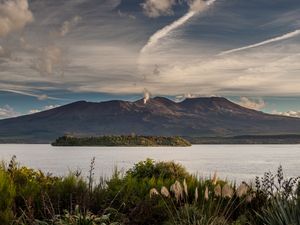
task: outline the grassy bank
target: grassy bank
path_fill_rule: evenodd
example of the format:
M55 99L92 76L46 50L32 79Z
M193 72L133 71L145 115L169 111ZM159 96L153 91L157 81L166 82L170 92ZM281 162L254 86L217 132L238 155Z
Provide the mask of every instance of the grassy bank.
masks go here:
M14 158L8 163L2 163L0 170L0 224L13 224L20 225L39 224L44 225L59 224L83 224L115 225L120 224L129 225L158 225L162 224L185 225L242 225L246 224L257 225L289 225L295 225L300 224L300 191L299 178L284 178L281 166L274 176L271 172L258 179L252 184L243 183L237 184L218 179L216 174L210 178L200 178L190 174L180 165L173 162L155 162L150 159L137 164L123 175L116 171L110 179L94 179L94 159L92 160L88 177L82 177L80 171L75 171L64 177L58 177L18 165Z

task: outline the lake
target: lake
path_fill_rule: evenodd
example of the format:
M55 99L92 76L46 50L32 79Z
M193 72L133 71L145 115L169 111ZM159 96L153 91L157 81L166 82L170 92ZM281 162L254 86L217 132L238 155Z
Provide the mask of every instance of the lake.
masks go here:
M0 147L0 159L8 161L13 155L17 155L17 161L24 165L47 172L51 172L55 175L65 175L70 170L80 169L85 176L88 171L91 159L96 157L95 173L96 177L104 176L109 177L116 166L120 170L125 171L133 166L136 162L150 158L159 161L166 161L173 160L184 165L189 172L196 173L200 176L209 176L217 171L219 177L225 179L241 181L254 179L256 175L261 176L265 172L270 170L276 172L279 165L282 165L287 176L300 176L300 145L195 145L191 147L53 147L49 145L32 145L2 144Z

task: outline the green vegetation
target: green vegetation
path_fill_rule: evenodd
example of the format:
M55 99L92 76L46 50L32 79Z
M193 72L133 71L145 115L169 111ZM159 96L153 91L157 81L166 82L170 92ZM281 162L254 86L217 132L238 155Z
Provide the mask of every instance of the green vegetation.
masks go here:
M180 137L175 137L153 136L137 136L133 135L123 136L111 136L89 137L80 137L66 136L66 135L58 138L52 145L55 146L183 146L183 147L192 145L188 141Z
M0 224L29 225L144 225L257 225L300 225L300 189L299 178L284 178L281 166L275 175L269 172L262 177L256 179L254 184L243 183L238 185L217 178L216 174L210 178L201 178L190 174L180 165L173 162L155 162L149 159L138 163L123 175L116 171L110 179L96 181L93 175L95 159L92 160L88 178L84 178L78 170L65 177L58 177L18 165L14 157L7 166L4 162L0 168Z
M184 137L185 139L189 141L193 144L300 144L300 135L294 134L287 135L289 134L285 135L247 135L228 137Z

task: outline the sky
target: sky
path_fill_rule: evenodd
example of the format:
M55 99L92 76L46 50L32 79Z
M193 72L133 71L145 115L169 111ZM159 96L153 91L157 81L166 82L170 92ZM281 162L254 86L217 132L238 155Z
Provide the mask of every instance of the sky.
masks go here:
M270 113L300 117L300 0L137 0L0 0L0 119L38 112L76 101L82 100L99 102L114 99L134 101L143 97L145 93L155 96L165 96L177 101L187 98L207 96L223 96L243 106Z

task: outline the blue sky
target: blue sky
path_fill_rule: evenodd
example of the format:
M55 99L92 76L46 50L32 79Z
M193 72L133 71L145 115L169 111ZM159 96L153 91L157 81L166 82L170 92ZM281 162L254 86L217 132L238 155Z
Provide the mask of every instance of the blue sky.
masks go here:
M300 0L294 0L188 0L55 0L0 0L0 118L36 112L79 100L96 101L103 101L112 99L135 100L143 97L145 89L153 96L165 96L179 100L185 97L212 96L224 96L244 106L272 113L300 116Z

